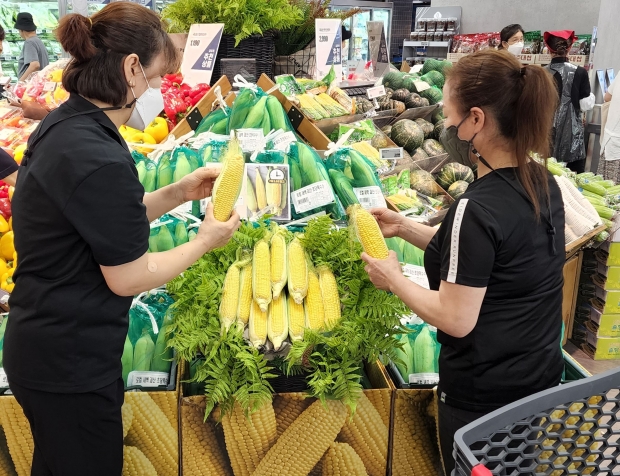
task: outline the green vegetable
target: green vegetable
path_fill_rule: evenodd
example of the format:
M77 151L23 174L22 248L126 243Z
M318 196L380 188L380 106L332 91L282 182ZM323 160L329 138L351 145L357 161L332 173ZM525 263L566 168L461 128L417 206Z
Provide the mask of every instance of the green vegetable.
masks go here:
M605 206L597 205L592 204L600 217L605 219L610 220L612 219L615 213L616 212L612 209Z
M122 376L125 386L127 386L127 379L128 375L133 369L133 358L134 350L128 335L127 334L124 346L123 353L121 358L122 370Z
M330 169L329 174L330 180L332 185L342 204L345 209L354 204L359 204L358 199L353 190L352 181L340 171L335 169Z
M428 139L433 133L434 129L434 125L431 123L421 118L419 118L414 120L420 127L423 130L425 139Z
M423 170L413 170L410 175L411 185L413 189L427 196L432 197L437 196L441 191L439 187L430 173Z
M595 182L593 182L588 179L581 178L577 178L577 182L578 186L584 190L586 190L596 194L602 197L606 195L606 189L602 186Z
M469 185L469 183L465 181L459 181L455 182L451 185L450 186L447 191L450 196L452 196L455 200L465 193Z
M445 150L443 146L437 140L433 139L426 139L422 146L423 150L430 156L428 157L434 157L443 154L445 154Z
M407 383L409 382L409 375L415 373L414 360L414 351L409 341L407 334L401 334L399 339L402 346L397 348L398 359L395 364L404 381Z
M435 373L436 361L436 347L437 345L430 332L429 327L425 325L420 334L416 337L414 345L414 357L415 373Z
M437 86L432 86L431 88L424 90L419 93L421 97L427 99L432 104L437 104L443 100L443 95L442 90L436 87Z
M402 147L412 154L418 147L421 147L424 141L424 132L420 127L420 126L413 121L407 119L403 119L395 123L392 127L391 134L391 138L398 146Z
M453 163L449 163L445 165L437 176L437 183L446 190L454 183L461 180L471 183L474 181L474 175L472 170L466 166L455 162Z
M157 251L160 252L171 250L175 247L174 240L170 231L166 225L164 225L159 227L159 231L157 235Z
M147 328L145 328L142 333L141 337L137 341L134 348L133 365L133 370L140 371L149 371L150 368L155 346Z

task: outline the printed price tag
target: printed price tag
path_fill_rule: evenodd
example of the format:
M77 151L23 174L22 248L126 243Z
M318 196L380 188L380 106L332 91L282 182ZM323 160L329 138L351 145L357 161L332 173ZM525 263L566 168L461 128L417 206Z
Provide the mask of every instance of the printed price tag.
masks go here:
M380 154L382 160L391 160L402 159L404 156L403 149L401 146L396 148L384 148L379 150Z
M409 385L437 385L439 382L439 374L435 373L422 373L418 374L409 374Z
M240 129L236 131L237 140L238 139L244 152L253 152L260 149L264 147L264 133L262 129Z
M431 86L427 83L423 81L414 81L414 85L418 93L431 88Z
M423 64L417 64L413 66L411 70L412 73L417 73L421 72L423 68Z
M127 383L129 387L133 386L152 387L167 386L169 382L169 374L164 372L138 371L133 371L128 374Z
M424 267L410 264L406 264L402 266L403 274L407 277L413 282L417 284L426 289L430 289L428 278Z
M44 84L43 91L46 92L52 92L56 89L57 83L55 82L51 82L45 82Z
M0 388L9 388L8 379L5 372L3 368L0 368Z
M372 100L386 95L385 87L383 85L379 86L373 87L367 90L367 94L369 99Z
M297 214L300 214L319 207L328 205L335 202L333 193L329 184L327 181L320 181L302 188L296 191L291 194L291 200Z
M370 187L352 188L359 202L365 209L378 208L386 207L386 203L380 186L371 186Z
M286 132L281 134L274 138L272 142L273 144L273 148L280 151L287 152L289 145L297 140L295 134L289 131Z
M195 24L191 25L187 40L185 47L181 69L185 83L194 86L199 83L203 83L210 84L223 31L224 24Z
M422 47L426 47L430 46L430 42L426 41L424 41L420 42L420 43Z
M340 82L342 75L342 50L341 19L326 19L316 18L315 23L316 57L316 70L315 74L317 78L321 78L328 74L333 65L334 67L336 82Z
M181 213L191 213L192 211L192 202L190 201L182 204L171 211L173 214L174 212Z

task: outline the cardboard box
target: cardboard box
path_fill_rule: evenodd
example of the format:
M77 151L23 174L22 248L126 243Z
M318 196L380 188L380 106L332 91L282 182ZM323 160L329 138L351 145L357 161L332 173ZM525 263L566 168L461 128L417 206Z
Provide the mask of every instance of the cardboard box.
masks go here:
M620 337L620 314L606 314L600 311L596 306L592 305L590 308L590 320L587 324L597 337Z
M595 360L613 360L620 359L620 337L598 337L594 331L587 327L587 332L586 343L582 348L589 356Z
M604 242L599 248L599 252L597 252L596 257L599 262L607 266L620 266L620 242ZM599 253L602 251L604 253Z
M620 266L604 266L600 262L598 268L604 272L599 273L592 277L592 281L603 289L607 291L616 290L620 290Z

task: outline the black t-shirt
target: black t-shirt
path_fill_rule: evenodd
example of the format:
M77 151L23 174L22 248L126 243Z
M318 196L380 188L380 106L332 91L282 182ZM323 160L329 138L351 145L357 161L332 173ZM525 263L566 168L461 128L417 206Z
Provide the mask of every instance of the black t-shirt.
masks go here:
M132 157L114 125L103 112L71 117L75 113L97 109L94 105L73 93L67 102L48 115L30 139L30 146L45 129L50 129L32 151L32 155L21 167L12 204L16 251L20 258L15 277L15 288L9 302L11 308L4 343L4 365L9 381L30 389L63 393L89 392L106 386L121 376L121 357L128 326L128 312L133 298L116 296L106 284L100 266L117 266L136 260L148 250L149 224L143 202L144 190L139 181ZM62 122L50 128L53 123L64 118Z
M487 288L477 323L471 333L463 338L455 338L439 330L437 339L442 344L439 365L440 372L439 395L447 404L472 411L490 411L534 393L558 385L563 368L563 360L560 347L564 253L564 210L560 189L549 175L552 219L556 232L555 236L548 233L550 226L543 218L537 223L531 203L517 189L525 193L516 176L516 169L509 168L492 172L471 184L465 194L453 204L425 253L425 266L431 289L438 290L441 280L466 286ZM557 252L555 257L550 249L554 239ZM546 204L542 211L548 217Z
M19 167L15 161L10 155L0 148L0 181L17 171Z

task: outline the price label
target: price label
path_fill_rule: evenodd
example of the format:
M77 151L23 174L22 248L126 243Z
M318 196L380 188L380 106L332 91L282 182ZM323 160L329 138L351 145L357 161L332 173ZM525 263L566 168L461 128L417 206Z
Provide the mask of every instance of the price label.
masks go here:
M288 131L279 135L273 139L272 143L275 150L286 152L288 149L289 145L297 140L294 133Z
M421 373L417 374L409 374L409 385L437 385L439 382L439 374L435 373Z
M382 160L391 160L402 159L404 156L403 149L401 146L396 148L384 148L379 150L380 154Z
M194 86L199 83L203 83L210 84L213 71L215 67L218 50L223 32L224 24L192 24L185 45L181 70L185 83Z
M423 64L417 64L413 66L411 70L412 73L417 73L421 72L423 68Z
M371 186L369 187L352 188L359 202L365 209L378 208L386 208L386 203L380 186Z
M296 191L291 194L291 200L297 214L301 214L319 207L325 206L335 202L335 199L330 184L326 181L320 181L302 188Z
M418 93L431 88L431 86L427 83L423 81L414 81L414 85Z
M379 86L373 87L367 90L367 94L369 99L372 100L386 95L385 87L383 85Z
M426 47L430 46L430 42L426 41L424 41L420 42L420 43L422 47Z
M413 282L417 284L426 289L430 289L428 278L424 267L410 264L406 264L402 266L403 274L407 277Z
M43 91L46 92L53 92L56 88L57 84L58 83L49 81L44 83Z
M8 379L5 372L3 368L0 368L0 388L9 388Z
M240 129L236 131L236 135L244 152L250 152L250 153L263 148L264 146L264 133L262 129Z
M195 40L190 40L190 46L195 47L199 47L201 43L201 40L197 39L193 39Z
M127 383L128 386L154 387L167 386L169 382L169 374L164 372L138 371L133 371L128 374Z
M186 202L172 210L171 212L174 213L174 212L181 213L190 213L191 215L192 209L192 202L190 202L192 201Z
M319 43L327 43L329 41L329 37L326 35L318 35Z
M316 65L315 78L321 78L328 74L331 68L334 68L336 83L340 82L342 77L342 46L341 23L341 19L334 19L316 18L315 23L316 59Z

